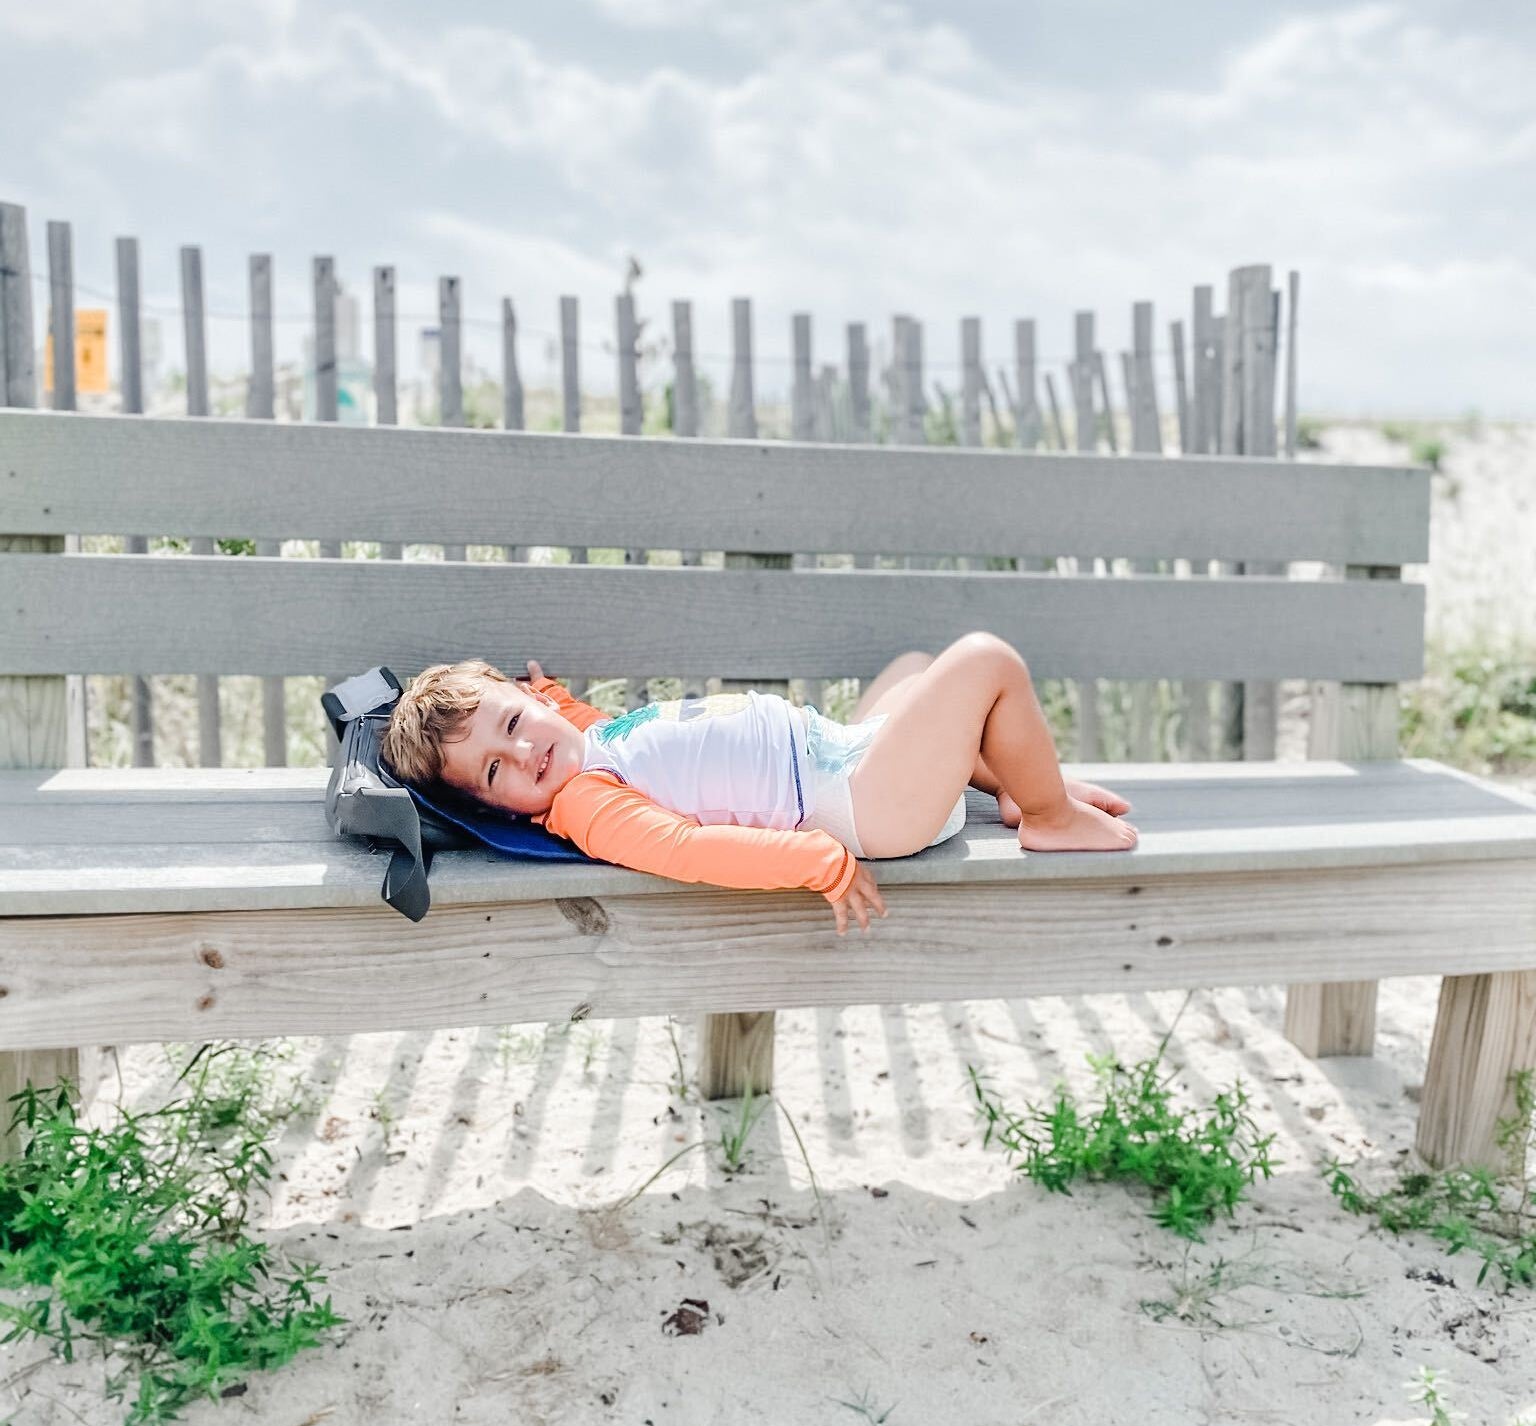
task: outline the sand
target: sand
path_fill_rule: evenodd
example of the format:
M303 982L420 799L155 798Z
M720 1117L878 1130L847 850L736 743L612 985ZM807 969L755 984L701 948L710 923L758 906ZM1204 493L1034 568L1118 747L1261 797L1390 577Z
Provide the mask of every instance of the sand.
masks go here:
M1309 1062L1281 1034L1283 992L1269 989L953 1003L780 1012L775 1103L752 1133L742 1171L728 1173L717 1141L738 1105L704 1105L676 1068L694 1063L694 1025L659 1019L296 1041L294 1065L313 1089L314 1114L292 1121L278 1149L276 1190L260 1225L287 1252L322 1264L346 1326L338 1343L252 1381L243 1396L190 1408L186 1421L342 1426L365 1423L931 1423L1393 1423L1428 1419L1408 1385L1420 1364L1447 1371L1452 1405L1474 1423L1536 1421L1536 1296L1475 1286L1476 1264L1428 1242L1390 1239L1337 1208L1318 1170L1329 1156L1366 1160L1379 1175L1409 1158L1437 983L1430 979L1384 982L1376 1056ZM1088 1088L1087 1053L1149 1054L1178 1015L1168 1052L1183 1091L1203 1102L1241 1076L1279 1161L1275 1176L1194 1246L1153 1223L1145 1195L1108 1185L1057 1197L1020 1178L982 1137L966 1070L988 1074L1011 1107L1047 1094L1057 1079ZM1449 427L1445 477L1437 477L1429 602L1431 632L1535 638L1536 427L1498 427L1471 436ZM100 1364L43 1362L35 1343L0 1347L0 1416L18 1423L117 1422L123 1413L102 1400ZM101 1093L147 1104L167 1080L162 1050L126 1049ZM1326 455L1371 462L1407 454L1370 427L1327 430ZM1281 754L1300 755L1304 700L1285 699ZM697 1147L629 1201L671 1154Z

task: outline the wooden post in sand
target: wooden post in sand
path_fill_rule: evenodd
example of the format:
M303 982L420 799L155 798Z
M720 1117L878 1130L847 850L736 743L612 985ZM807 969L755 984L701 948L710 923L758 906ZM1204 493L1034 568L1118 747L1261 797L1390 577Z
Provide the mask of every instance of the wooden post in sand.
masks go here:
M740 1097L749 1089L756 1094L772 1087L775 1015L774 1011L705 1015L699 1024L698 1077L702 1095L707 1099ZM751 311L750 298L733 299L733 373L728 434L741 439L755 438L757 430L753 398ZM727 569L791 569L792 553L759 554L725 551L723 560ZM722 680L723 693L751 688L788 697L788 680L774 682Z

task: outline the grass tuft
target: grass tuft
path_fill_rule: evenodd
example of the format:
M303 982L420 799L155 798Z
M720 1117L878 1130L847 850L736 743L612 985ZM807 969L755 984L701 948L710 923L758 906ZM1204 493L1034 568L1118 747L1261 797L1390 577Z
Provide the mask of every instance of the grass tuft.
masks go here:
M109 1128L81 1123L73 1086L27 1087L12 1098L11 1130L21 1136L21 1157L0 1165L0 1287L9 1291L0 1308L5 1342L31 1338L47 1341L56 1356L72 1362L80 1344L90 1343L122 1367L107 1378L110 1398L127 1402L129 1424L175 1421L181 1408L198 1397L216 1397L257 1371L279 1367L345 1322L315 1290L326 1280L313 1265L291 1264L245 1232L253 1194L265 1188L271 1172L270 1135L294 1102L272 1097L270 1075L241 1047L200 1048L177 1081L182 1095L162 1108L142 1113L123 1111Z
M1480 1286L1492 1273L1505 1291L1518 1286L1536 1286L1536 1188L1529 1175L1529 1146L1536 1133L1536 1071L1526 1069L1511 1075L1516 1113L1499 1121L1497 1142L1507 1158L1502 1173L1486 1167L1454 1167L1436 1172L1404 1170L1383 1193L1368 1192L1349 1166L1331 1158L1322 1168L1330 1189L1347 1212L1374 1217L1380 1226L1393 1234L1422 1233L1445 1244L1449 1256L1465 1251L1482 1262L1476 1280Z
M1274 1136L1261 1134L1248 1111L1249 1099L1239 1080L1204 1111L1175 1108L1170 1087L1174 1072L1163 1067L1166 1037L1154 1055L1127 1069L1112 1056L1088 1056L1101 1092L1098 1104L1084 1105L1062 1085L1050 1105L1027 1103L1021 1115L1007 1110L973 1066L967 1066L980 1114L986 1121L984 1145L996 1140L1014 1157L1020 1157L1019 1171L1052 1191L1068 1192L1076 1182L1126 1181L1144 1183L1154 1195L1153 1219L1181 1237L1201 1242L1201 1230L1219 1214L1232 1215L1250 1183L1273 1172L1270 1150Z

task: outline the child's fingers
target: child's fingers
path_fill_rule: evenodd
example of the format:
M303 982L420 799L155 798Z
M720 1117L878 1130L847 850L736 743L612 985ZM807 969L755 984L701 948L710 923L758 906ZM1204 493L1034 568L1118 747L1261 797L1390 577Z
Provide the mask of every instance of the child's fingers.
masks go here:
M537 660L529 659L527 663L528 676L530 680L538 680L544 677L542 666Z
M847 913L843 901L833 903L837 934L841 936L846 933L847 925Z

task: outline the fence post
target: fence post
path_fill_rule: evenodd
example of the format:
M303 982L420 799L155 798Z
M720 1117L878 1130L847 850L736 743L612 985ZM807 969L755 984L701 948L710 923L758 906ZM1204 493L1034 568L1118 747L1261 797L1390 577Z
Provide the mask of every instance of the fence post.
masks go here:
M0 202L0 406L31 407L36 405L35 357L33 343L31 278L25 208ZM65 682L62 677L8 675L0 670L0 766L11 768L57 768L65 765L67 737ZM65 1079L81 1082L81 1056L73 1049L0 1052L0 1104L30 1083L43 1088ZM0 532L0 559L7 553L62 553L63 538ZM0 1160L15 1157L21 1145L5 1131L9 1116L0 1122Z
M516 346L517 329L514 305L511 298L503 298L502 303L503 428L508 431L522 431L525 427L524 390L520 375ZM520 545L502 545L501 550L503 561L525 563L528 559L528 547Z
M704 1015L699 1028L699 1082L705 1099L739 1097L749 1085L756 1094L772 1087L775 1011ZM733 298L733 372L728 433L735 438L755 438L756 420L752 406L751 325L751 299ZM759 554L725 551L724 568L791 569L792 553ZM722 680L722 692L751 687L788 696L788 680L746 683Z
M395 269L390 264L373 268L374 304L374 372L375 422L382 427L398 425L398 384L396 342ZM398 560L403 558L403 541L381 542L381 558Z
M439 380L440 392L440 424L442 428L459 428L465 425L462 385L462 358L460 292L459 278L452 276L441 276L439 280L439 318L440 340ZM467 556L466 546L460 542L442 546L444 561L463 562Z
M797 313L792 315L792 351L791 438L798 442L808 442L814 439L815 414L813 401L811 316L807 313Z
M1266 264L1245 268L1242 288L1241 359L1241 450L1246 456L1275 458L1275 341L1277 325L1276 294L1271 291L1271 268ZM1251 681L1243 684L1243 755L1246 760L1273 761L1276 753L1278 714L1278 684L1273 681ZM1249 561L1241 565L1242 574L1262 576L1286 575L1288 567L1283 563Z
M1035 324L1034 319L1017 319L1014 326L1015 348L1015 377L1017 389L1016 442L1024 450L1035 450L1040 443L1042 432L1041 413L1036 392L1036 347Z
M123 414L142 414L144 409L142 380L139 257L137 238L118 237L115 247L119 318L120 375L120 403ZM152 685L146 675L130 674L132 760L135 767L149 767L154 765ZM147 554L148 540L143 533L124 535L124 553L140 555Z
M1153 351L1154 307L1150 300L1133 303L1133 351L1125 356L1127 368L1127 401L1129 410L1131 451L1138 454L1163 454L1160 414L1156 397ZM1155 726L1163 680L1138 679L1132 683L1132 723L1130 741L1132 756L1139 760L1163 760L1166 756L1158 745ZM1166 572L1167 563L1157 560L1139 560L1132 563L1132 571L1139 574Z
M739 297L732 300L733 342L733 366L728 418L728 437L754 439L757 435L754 399L752 363L751 302L749 298Z
M252 254L248 263L250 314L251 370L245 412L248 419L271 420L275 419L275 382L273 332L272 262L270 254ZM286 766L286 685L283 675L264 675L261 682L264 757L267 767ZM273 538L256 541L257 556L273 558L281 557L281 543Z
M1293 270L1288 273L1288 298L1286 356L1285 421L1285 437L1284 454L1289 459L1294 459L1296 452L1297 421L1297 313L1299 298L1299 272Z
M966 317L961 322L962 375L960 444L969 447L981 446L981 326L979 317Z
M627 291L616 298L616 319L620 434L638 436L642 434L643 412L638 377L638 330L632 293ZM646 675L627 675L626 680L626 708L631 710L640 706L649 699L649 681ZM646 550L630 546L625 552L625 564L642 566L648 563Z
M200 247L188 245L180 248L180 267L183 307L186 365L186 409L188 417L205 418L209 415L203 276ZM199 765L204 767L222 766L219 682L218 676L199 673L197 679L199 742ZM194 535L189 542L193 556L212 556L216 549L214 536Z
M1093 398L1094 358L1094 314L1090 310L1075 313L1075 353L1069 372L1075 411L1075 447L1078 453L1094 453L1097 447L1096 423ZM1099 683L1095 677L1076 681L1078 726L1078 759L1084 761L1098 761L1102 756L1102 738L1098 703ZM1090 554L1076 557L1079 577L1093 577L1095 573L1095 557Z
M75 326L71 229L68 222L50 220L47 225L50 297L50 330L53 354L53 410L73 411L77 408ZM66 713L66 766L88 767L87 686L84 674L65 675ZM79 533L64 536L64 552L78 553L81 547Z
M676 437L693 438L699 435L699 419L696 377L693 359L691 316L691 303L685 300L675 300L672 305L674 336L673 432ZM684 552L684 564L689 564L688 553L694 553L693 565L698 563L696 552Z

